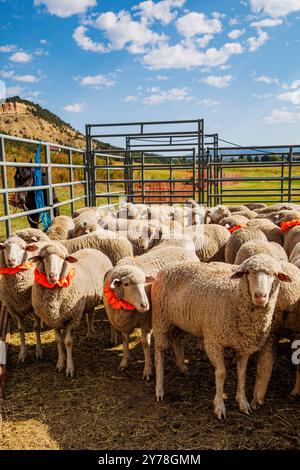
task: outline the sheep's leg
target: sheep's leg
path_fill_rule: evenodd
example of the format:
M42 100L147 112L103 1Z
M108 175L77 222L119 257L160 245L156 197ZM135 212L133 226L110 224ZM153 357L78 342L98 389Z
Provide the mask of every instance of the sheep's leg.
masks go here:
M163 401L164 397L164 348L162 347L158 347L156 344L155 349L155 357L156 379L156 398L158 402Z
M34 329L36 336L36 358L38 359L42 359L43 355L41 340L41 333L40 335L41 329L41 321L39 317L35 315L34 318Z
M65 366L65 356L64 352L62 335L60 330L55 329L55 335L57 347L58 355L58 360L56 366L56 370L61 373Z
M112 346L118 346L116 345L120 344L119 334L118 330L116 330L111 324L110 330L111 338L111 342Z
M224 402L223 398L224 392L224 384L226 376L226 370L224 360L224 355L223 348L214 344L204 342L205 349L209 359L215 368L215 380L216 392L214 400L214 414L221 420L226 418L226 411Z
M292 396L296 396L300 395L300 367L298 364L296 374L296 381L293 390L292 389L291 394Z
M144 355L145 360L145 364L143 374L143 379L149 380L152 375L152 367L151 352L150 348L151 342L151 338L152 332L150 332L144 329L141 330L142 336L142 344Z
M121 362L119 366L119 370L121 371L127 368L128 367L129 357L129 341L130 335L127 333L122 333L123 345L123 354Z
M87 334L86 337L89 338L93 338L95 334L94 323L94 311L90 311L86 313L87 330Z
M176 364L181 372L181 373L186 374L187 374L188 370L188 368L186 364L185 363L185 357L183 344L182 340L182 336L181 334L177 332L176 334L172 334L172 342L174 350L176 360Z
M236 400L239 404L240 411L248 415L252 413L251 408L247 400L245 391L246 377L247 366L249 357L248 355L237 355L237 385Z
M251 403L252 409L256 410L259 406L263 405L268 386L272 373L274 363L275 359L275 341L271 338L265 345L263 349L259 353L257 361L256 378L255 382L253 399Z
M27 353L26 349L25 330L24 319L20 317L17 317L18 327L20 335L20 339L21 343L19 357L19 362L24 362L26 357L26 353Z
M72 353L72 347L73 343L72 334L72 326L68 325L66 329L65 344L66 349L67 353L67 359L66 376L72 378L74 374L74 367Z

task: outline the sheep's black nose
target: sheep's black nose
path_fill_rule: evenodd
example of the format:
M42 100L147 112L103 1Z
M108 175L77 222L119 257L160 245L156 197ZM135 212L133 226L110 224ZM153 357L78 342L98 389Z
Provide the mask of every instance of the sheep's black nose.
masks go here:
M147 305L143 303L141 304L141 308L146 309L147 307Z

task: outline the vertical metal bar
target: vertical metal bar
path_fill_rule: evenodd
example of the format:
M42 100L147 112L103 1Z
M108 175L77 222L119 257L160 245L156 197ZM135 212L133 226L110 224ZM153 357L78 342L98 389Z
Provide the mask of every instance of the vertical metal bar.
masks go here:
M221 204L223 204L223 164L222 166L223 160L223 155L221 155L220 158L220 190L221 200Z
M87 192L86 195L86 205L88 206L93 205L92 202L92 196L91 169L91 153L92 149L91 136L91 129L90 125L86 125L85 127L86 133L86 143L85 164L85 172L87 184L86 187Z
M170 164L169 172L170 186L170 191L169 195L170 199L169 200L171 206L173 203L173 170L172 165L173 167L173 158L171 157L169 157L169 166Z
M288 157L288 196L288 201L289 203L292 202L292 163L293 153L293 149L294 148L290 147Z
M8 189L7 178L7 174L5 162L6 162L5 154L5 150L4 137L1 137L0 146L0 159L4 164L1 171L3 189ZM4 197L4 210L5 214L3 215L10 217L9 200L8 192L6 192L3 197ZM6 238L10 237L11 231L11 224L10 219L9 219L5 221L6 231Z
M145 202L145 181L144 183L145 178L144 171L145 159L144 152L141 153L142 172L142 204L146 203Z
M130 145L130 141L129 137L126 137L126 144L125 163L125 187L127 199L129 202L131 190L130 185L130 167L129 169L130 163L130 158L129 153Z
M50 208L51 206L50 213L50 217L52 221L54 217L53 202L53 198L52 179L52 175L51 156L51 151L49 145L46 145L46 153L47 173L47 177L49 188L47 189L48 193L48 199Z
M285 164L285 156L283 152L281 160L281 174L280 189L281 191L280 202L283 202L284 198L284 182Z
M69 174L70 182L73 183L73 153L72 149L69 149L69 163L70 167L69 170ZM74 187L72 183L70 186L71 205L71 214L75 213L74 212Z
M193 180L193 198L195 201L196 195L196 155L195 148L193 148Z
M212 170L211 165L211 155L209 149L207 149L207 168L206 179L207 197L207 204L208 206L212 205L211 202L211 190L212 186L211 171Z
M108 168L107 167L106 172L106 188L108 195L110 192L110 172ZM108 167L109 165L109 157L110 156L106 155L106 166ZM107 199L108 203L109 205L110 203L110 197L109 195Z
M198 120L198 125L197 144L197 155L198 175L198 204L203 203L201 195L201 166L200 168L201 162L201 156L200 152L201 146L201 140L200 135L201 131L200 120Z

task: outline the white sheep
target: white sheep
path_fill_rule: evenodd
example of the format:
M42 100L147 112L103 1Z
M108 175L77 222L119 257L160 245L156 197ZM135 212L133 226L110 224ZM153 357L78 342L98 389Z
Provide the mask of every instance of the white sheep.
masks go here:
M186 263L161 270L152 286L151 292L156 372L156 396L158 401L163 400L164 394L163 378L164 374L164 351L169 343L169 337L172 337L177 362L181 370L185 370L184 357L180 336L176 331L183 331L204 339L204 346L210 360L215 368L216 386L216 393L214 401L214 412L219 419L225 416L225 407L223 399L223 393L226 370L224 360L224 349L230 347L237 352L237 368L238 382L236 399L242 412L250 414L250 407L245 394L246 371L248 359L251 355L262 348L269 334L279 289L279 281L291 281L290 277L283 271L279 263L267 255L256 255L247 260L230 275L224 275L220 269L205 263Z
M51 225L47 231L46 233L50 240L61 240L68 239L72 238L73 234L73 231L75 227L74 220L70 217L63 215L61 215L54 218Z

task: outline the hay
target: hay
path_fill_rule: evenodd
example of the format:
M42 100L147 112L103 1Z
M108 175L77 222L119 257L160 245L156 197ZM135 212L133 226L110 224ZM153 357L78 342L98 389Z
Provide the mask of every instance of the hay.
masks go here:
M132 344L130 369L122 373L117 372L122 348L111 348L109 343L110 327L102 312L96 316L96 337L92 340L85 340L86 327L83 323L75 333L74 354L76 373L75 379L68 379L62 374L55 373L56 353L53 331L44 331L42 337L45 359L39 363L35 358L34 334L26 334L30 344L28 357L24 365L18 365L18 335L13 333L10 352L6 388L7 398L0 449L202 449L300 449L300 414L299 399L291 399L288 394L294 384L295 372L289 357L289 345L282 345L278 363L270 384L266 405L250 417L240 414L235 399L235 366L232 354L227 354L228 376L226 382L226 394L230 397L226 401L228 419L225 424L217 421L212 412L212 401L214 394L214 372L205 354L196 352L193 339L187 338L186 349L190 372L188 379L180 374L175 366L172 350L167 354L166 367L166 397L164 403L156 403L154 395L154 380L147 382L142 381L143 355L138 336L134 338ZM248 396L250 399L253 388L255 364L253 359L248 368Z

